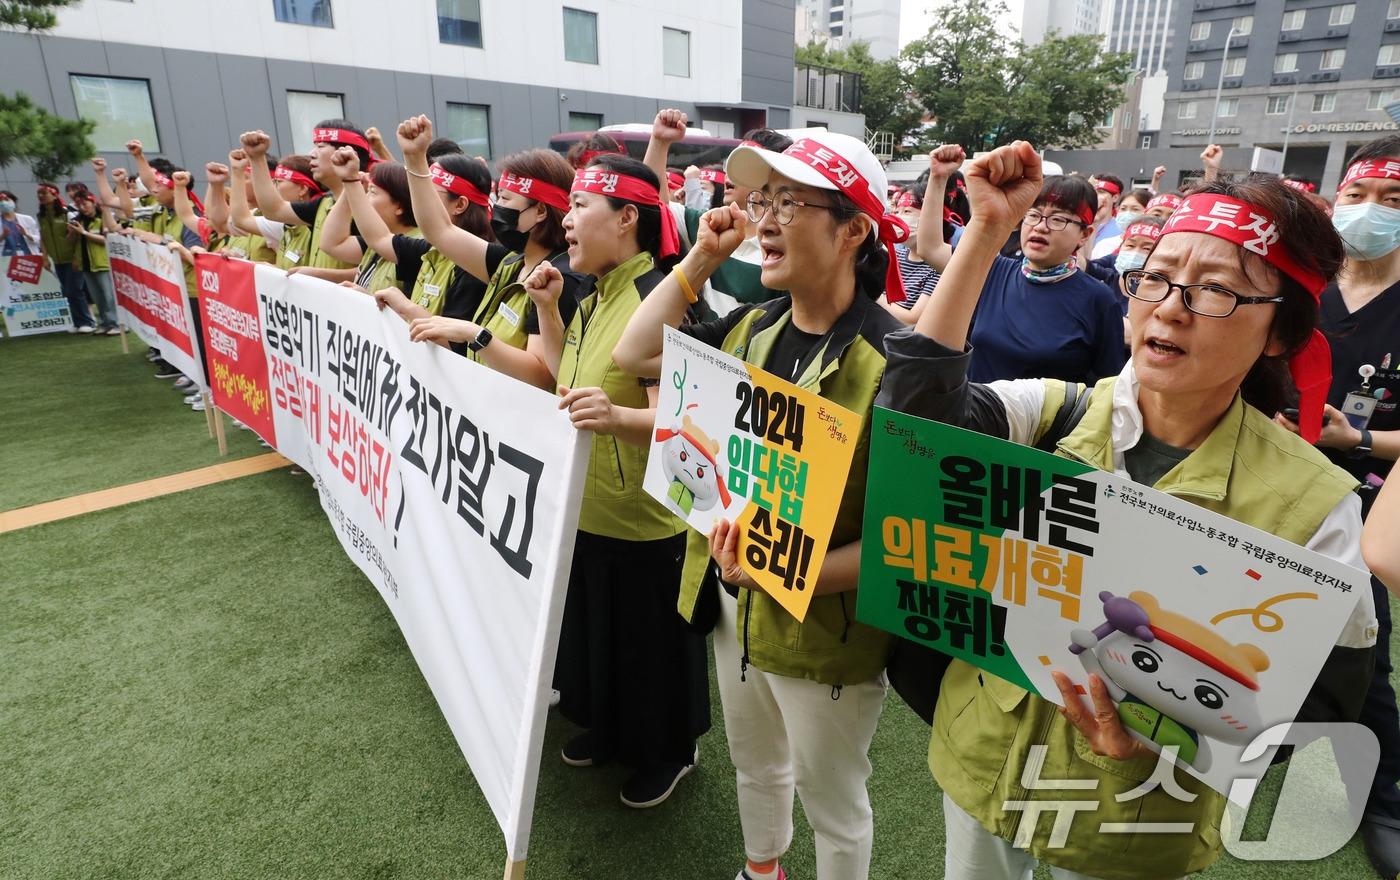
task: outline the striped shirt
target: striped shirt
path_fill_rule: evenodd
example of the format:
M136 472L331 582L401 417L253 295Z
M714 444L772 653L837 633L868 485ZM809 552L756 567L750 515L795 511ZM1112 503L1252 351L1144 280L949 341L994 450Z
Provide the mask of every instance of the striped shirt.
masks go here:
M901 244L896 244L895 249L899 270L904 284L906 295L904 300L897 304L905 308L912 308L923 295L932 293L940 277L940 273L927 263L913 260L909 248Z

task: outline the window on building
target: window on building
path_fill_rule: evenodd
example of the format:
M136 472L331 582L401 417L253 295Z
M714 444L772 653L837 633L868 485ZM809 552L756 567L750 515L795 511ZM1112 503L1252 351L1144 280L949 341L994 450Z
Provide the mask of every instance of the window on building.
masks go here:
M437 0L437 9L439 40L444 43L480 48L483 44L481 23L480 0Z
M598 64L597 25L597 13L563 7L563 22L566 60L581 63Z
M1346 49L1333 49L1324 51L1321 58L1320 70L1332 70L1339 69L1344 65L1346 54Z
M829 14L829 23L840 23L843 21L844 13L844 9L838 7L831 10Z
M665 75L680 77L690 77L690 32L671 28L663 28L663 62Z
M292 132L294 151L303 154L310 153L313 147L312 135L317 123L328 119L344 119L343 96L337 93L305 92L288 90L287 96L289 119Z
M1224 75L1228 77L1239 77L1245 74L1246 58L1236 56L1227 60L1225 66Z
M1313 95L1312 106L1312 112L1319 113L1329 113L1335 111L1335 103L1336 97L1335 93L1319 93Z
M603 115L583 112L568 112L569 131L595 131L601 128L603 124Z
M311 26L334 28L331 0L273 0L274 12L276 21Z
M1194 61L1186 63L1184 71L1184 79L1189 80L1197 80L1203 78L1204 74L1204 63L1199 61Z
M1232 22L1232 29L1240 36L1248 35L1252 33L1253 15L1247 15L1234 18Z
M1194 119L1197 114L1197 101L1186 101L1179 104L1177 118L1183 120Z
M1387 12L1387 19L1400 19L1400 0L1390 0Z
M1110 110L1099 127L1112 129L1114 127L1116 116L1116 110Z
M1382 45L1379 52L1377 63L1380 66L1387 66L1400 64L1400 43Z
M1211 21L1199 21L1192 24L1190 32L1190 41L1200 41L1208 39L1211 31Z
M1332 6L1329 11L1328 25L1333 27L1337 26L1348 25L1353 21L1355 9L1354 3Z
M1282 115L1288 113L1290 96L1271 96L1267 99L1266 106L1266 115Z
M1152 145L1152 138L1149 134L1141 138L1140 147L1142 150L1151 149Z
M1277 55L1276 56L1273 69L1275 73L1288 73L1297 71L1297 63L1298 57L1297 53L1286 53Z
M834 24L830 26L829 31L830 36L837 37L843 36L843 32L844 30L842 25Z
M1301 10L1285 11L1282 22L1282 31L1294 31L1301 30L1304 26L1306 15L1306 10Z
M491 158L490 117L488 105L483 105L447 102L446 115L444 120L443 135L455 141L467 155Z
M1133 115L1132 113L1125 109L1122 115L1122 127L1125 131L1130 128Z
M1387 90L1373 90L1368 93L1366 109L1371 111L1382 110L1389 104L1394 102L1397 97L1397 90L1393 89Z
M1239 98L1223 98L1218 102L1217 113L1219 117L1233 117L1237 115L1239 103Z
M149 81L142 79L130 79L94 76L71 75L70 81L79 117L97 124L92 136L98 152L124 152L126 143L133 139L140 139L146 152L153 154L161 150L150 96Z

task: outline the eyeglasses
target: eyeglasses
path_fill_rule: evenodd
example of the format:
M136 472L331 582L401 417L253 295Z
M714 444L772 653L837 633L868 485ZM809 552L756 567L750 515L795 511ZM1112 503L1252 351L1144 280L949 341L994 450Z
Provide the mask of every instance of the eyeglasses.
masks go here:
M1142 270L1133 270L1124 273L1128 295L1141 301L1154 303L1164 301L1173 289L1181 290L1183 302L1187 309L1197 314L1208 317L1229 317L1239 304L1252 305L1284 302L1286 297L1245 297L1219 286L1208 284L1179 285L1159 273Z
M831 210L833 205L813 203L796 199L789 192L781 191L770 200L759 191L752 191L746 201L746 214L754 224L761 222L766 212L771 208L777 222L781 225L787 225L791 223L798 207Z
M1025 216L1022 224L1030 228L1034 228L1044 221L1048 228L1053 231L1063 231L1071 222L1082 227L1086 225L1082 221L1060 215L1048 215L1035 211L1030 211Z

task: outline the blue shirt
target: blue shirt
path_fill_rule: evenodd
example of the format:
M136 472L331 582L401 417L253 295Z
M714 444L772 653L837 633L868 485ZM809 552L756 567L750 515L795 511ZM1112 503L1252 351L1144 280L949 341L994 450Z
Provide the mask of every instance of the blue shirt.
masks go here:
M1061 281L1048 284L1032 284L1021 272L1021 261L999 256L991 269L976 310L970 340L973 349L967 378L980 384L1001 379L1056 378L1092 385L1102 377L1117 375L1125 364L1122 317L1115 292L1080 270Z
M31 253L27 240L18 221L2 220L0 224L2 228L0 236L0 256L21 255L27 255Z

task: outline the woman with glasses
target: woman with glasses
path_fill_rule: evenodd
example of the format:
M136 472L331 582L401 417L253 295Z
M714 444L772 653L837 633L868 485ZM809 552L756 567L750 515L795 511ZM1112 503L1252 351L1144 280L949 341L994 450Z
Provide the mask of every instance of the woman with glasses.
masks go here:
M1360 504L1355 481L1306 442L1271 421L1296 385L1301 389L1302 431L1317 436L1330 373L1325 342L1317 331L1317 297L1342 264L1342 245L1326 216L1299 194L1273 181L1217 181L1187 196L1142 269L1129 272L1133 356L1121 372L1093 386L1084 416L1058 439L1055 454L1125 476L1351 565L1360 566ZM1102 680L1090 675L1086 701L1063 674L1056 673L1065 709L954 659L941 682L929 751L929 765L944 795L947 879L994 880L1029 877L1037 860L1048 863L1056 879L1089 877L1134 880L1181 877L1209 866L1220 854L1224 797L1183 773L1174 774L1190 803L1157 786L1129 795L1153 777L1158 757L1124 730ZM967 330L1007 223L1024 215L1042 190L1039 158L1030 145L1020 141L976 160L968 174L973 220L916 327L890 335L881 405L1030 445L1043 441L1067 396L1066 383L1039 379L979 384L968 381ZM1075 779L1094 789L1091 810L1076 812L1066 840L1050 842L1053 822L1037 821L1028 847L1011 845L1025 812L1005 810L1007 800L1064 799L1064 790L1026 791L1027 772L1043 780ZM1332 656L1369 652L1374 641L1375 609L1369 594L1361 595ZM1191 829L1183 833L1104 833L1102 823L1174 823ZM1142 565L1169 564L1165 550L1143 543Z
M1047 377L1089 384L1118 373L1124 363L1122 315L1114 291L1078 268L1076 253L1092 239L1099 195L1085 178L1059 177L1048 180L1030 208L1020 219L1021 260L1000 256L986 278L973 322L972 338L973 356L968 376L974 381ZM924 202L940 203L948 179L966 158L961 147L947 144L931 153L929 188ZM944 241L942 223L920 223L916 250L931 267L941 272L952 256L952 248Z
M612 355L623 369L640 376L659 377L664 326L670 326L864 415L864 427L809 612L800 623L736 564L738 531L722 521L710 536L690 533L679 610L691 621L702 590L710 590L720 609L713 642L729 752L737 772L737 794L746 858L738 880L771 880L785 876L778 862L791 845L793 798L796 792L816 836L817 877L829 880L861 880L869 871L874 821L865 784L872 770L868 754L886 691L882 675L891 647L891 637L854 621L871 407L884 371L883 338L900 325L876 302L887 289L898 299L899 275L889 255L894 243L908 237L903 223L887 212L885 172L862 142L848 136L826 133L802 138L781 153L742 145L728 157L727 178L749 191L744 208L734 204L705 213L695 247L639 307ZM790 294L764 303L743 305L717 321L680 326L700 287L752 229L762 249L762 285ZM719 564L719 585L703 581L712 556Z

